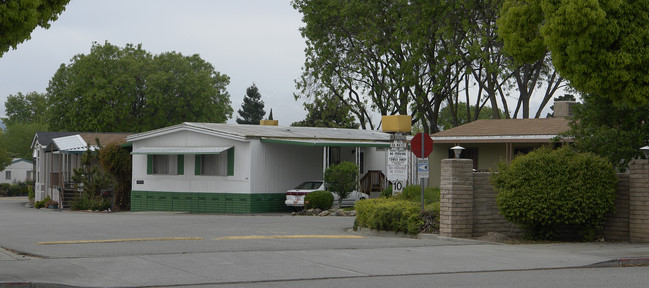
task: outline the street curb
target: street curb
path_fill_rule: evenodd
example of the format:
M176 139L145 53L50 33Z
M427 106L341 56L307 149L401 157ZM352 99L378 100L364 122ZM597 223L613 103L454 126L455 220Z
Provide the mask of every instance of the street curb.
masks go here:
M589 268L600 268L615 267L619 267L639 265L649 265L649 257L636 257L632 258L620 258L606 261L584 266L584 267Z
M418 234L405 234L407 233L389 231L375 230L367 228L357 227L357 230L350 228L345 231L350 233L383 237L397 237L401 238L422 239L436 239L449 241L464 242L472 242L476 244L492 244L503 245L502 243L485 241L473 239L461 238L448 237L437 234L422 233Z
M0 288L79 288L76 286L71 286L62 284L50 283L42 283L22 282L0 282Z

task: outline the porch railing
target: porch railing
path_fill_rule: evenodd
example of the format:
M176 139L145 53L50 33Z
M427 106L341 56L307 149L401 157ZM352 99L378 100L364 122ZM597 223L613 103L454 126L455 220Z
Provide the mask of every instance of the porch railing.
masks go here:
M361 191L369 195L372 192L380 192L384 190L385 180L385 175L379 170L369 170L360 180Z

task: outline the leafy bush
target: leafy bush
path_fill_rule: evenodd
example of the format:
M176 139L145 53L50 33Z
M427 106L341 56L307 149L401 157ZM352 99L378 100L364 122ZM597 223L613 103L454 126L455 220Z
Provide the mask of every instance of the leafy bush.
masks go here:
M27 196L28 194L28 184L24 182L18 182L20 183L13 184L8 187L8 191L7 195L10 196Z
M324 179L327 189L332 192L337 194L339 198L338 201L338 207L341 207L343 199L347 198L358 186L357 180L359 175L358 166L352 162L346 161L339 164L333 165L326 169L324 175Z
M392 188L392 184L382 191L381 192L380 196L384 198L388 198L392 197L393 192Z
M11 184L7 183L0 183L0 196L12 196L8 194L10 193L9 192Z
M47 206L47 202L48 203L53 200L51 200L50 196L47 196L46 198L40 201L36 201L34 204L34 208L39 209Z
M28 199L32 202L35 197L35 193L34 186L32 185L28 185Z
M491 180L497 191L497 205L501 214L508 220L520 225L528 239L558 239L557 229L564 225L576 226L583 240L593 240L601 228L605 214L613 209L616 195L615 189L617 180L613 166L604 159L589 153L578 153L568 146L555 150L546 147L534 151L524 156L518 157L509 164L499 163L499 172L492 174Z
M421 186L417 185L408 185L403 189L402 193L395 196L395 198L420 203L421 201ZM425 205L431 204L440 201L440 188L435 188L429 187L424 189L424 201Z
M326 210L331 208L333 203L334 198L331 192L325 191L316 191L309 193L305 196L304 200L306 209L315 208Z
M82 192L81 194L75 197L70 206L72 210L82 210L103 211L108 210L111 206L110 200L100 195L97 195L86 192Z
M393 198L380 198L376 199L369 199L355 203L356 217L354 224L355 229L359 226L377 230L400 232L411 234L416 234L425 231L431 231L439 227L439 203L430 204L425 207L426 214L421 216L420 205L416 202ZM424 229L426 225L431 223L431 229Z

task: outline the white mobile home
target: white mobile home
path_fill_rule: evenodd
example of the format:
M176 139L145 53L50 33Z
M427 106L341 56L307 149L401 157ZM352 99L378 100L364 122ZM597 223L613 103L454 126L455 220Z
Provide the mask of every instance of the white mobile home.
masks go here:
M133 178L131 198L131 211L153 210L222 213L244 213L282 211L286 209L284 204L285 192L304 181L322 179L324 171L329 165L349 160L358 164L361 177L379 179L384 182L385 177L370 177L377 174L385 175L386 151L389 146L389 134L377 131L327 128L262 126L258 125L234 125L210 123L183 123L181 124L129 136L126 140L133 144ZM379 189L384 187L380 182Z
M33 165L32 161L20 158L14 158L10 164L4 170L0 172L0 183L7 183L11 184L33 180Z

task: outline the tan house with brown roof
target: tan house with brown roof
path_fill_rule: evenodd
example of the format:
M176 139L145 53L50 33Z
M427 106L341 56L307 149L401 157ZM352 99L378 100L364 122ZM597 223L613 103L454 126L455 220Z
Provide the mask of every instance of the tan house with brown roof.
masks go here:
M451 147L458 145L464 148L460 158L473 159L474 169L478 171L487 171L497 168L497 163L502 160L510 161L519 153L525 154L533 149L546 144L550 144L557 135L569 129L569 120L563 117L555 118L519 119L501 119L479 120L431 135L434 145L433 151L429 157L430 162L429 185L433 187L440 187L440 170L441 160L454 157Z

